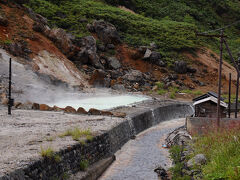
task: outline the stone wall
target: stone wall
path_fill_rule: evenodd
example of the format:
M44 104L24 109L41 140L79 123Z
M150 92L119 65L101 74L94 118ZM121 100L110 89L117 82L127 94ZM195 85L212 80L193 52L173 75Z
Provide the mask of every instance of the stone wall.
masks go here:
M211 130L212 130L216 129L217 125L217 118L198 117L197 117L187 117L186 122L187 129L189 133L194 134L201 134L209 132ZM229 128L233 128L237 126L239 127L240 125L240 119L228 118L224 118L220 119L220 128L225 128L223 129Z
M147 129L163 121L169 120L171 119L182 118L193 114L193 109L190 105L184 104L174 104L161 107L157 107L152 109L147 109L144 111L136 113L130 115L127 120L121 123L117 126L113 128L109 131L94 138L91 142L89 141L84 144L80 143L66 149L64 149L56 153L60 158L60 162L53 159L41 159L32 163L31 165L25 168L17 170L3 177L0 177L0 180L6 180L39 179L62 179L68 174L73 174L80 171L80 161L87 159L90 165L96 162L113 154L127 142L130 138Z

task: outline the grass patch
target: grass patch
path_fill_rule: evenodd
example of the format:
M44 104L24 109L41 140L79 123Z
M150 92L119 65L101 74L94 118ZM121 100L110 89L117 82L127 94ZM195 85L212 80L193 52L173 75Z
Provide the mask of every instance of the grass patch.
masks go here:
M231 100L230 98L231 103L235 103L236 99L236 94L231 94ZM224 98L224 102L228 103L229 99L228 101L228 94L223 94L222 97ZM238 102L240 102L240 96L239 94Z
M85 159L81 161L80 164L80 170L85 171L87 171L85 170L89 167L89 163L88 160Z
M181 93L190 94L196 96L204 95L203 94L203 92L199 90L195 91L193 91L189 89L184 89L186 90L181 90Z
M194 149L196 154L201 153L205 154L208 160L206 165L202 167L202 171L205 179L228 179L235 180L240 179L240 142L240 131L239 127L238 129L234 129L222 130L218 132L210 133L198 138L194 144Z
M197 47L197 39L195 35L196 26L187 22L178 22L167 18L159 19L155 19L139 14L134 14L125 11L117 7L112 6L100 1L90 0L65 0L58 4L56 1L36 0L29 0L27 6L32 8L36 12L48 18L51 26L58 26L72 33L77 37L80 37L90 35L86 28L87 23L91 23L95 19L103 19L115 25L124 42L132 46L148 45L154 41L159 47L158 51L160 52L165 60L170 60L175 57L176 59L179 58L179 54L174 52ZM86 22L80 20L84 18Z
M61 138L62 138L66 136L71 136L73 140L79 141L81 139L79 138L84 138L84 137L88 139L93 139L92 133L91 133L90 129L86 130L81 130L78 128L76 128L72 130L69 129L65 132L62 134L58 136Z
M43 158L52 159L57 162L60 162L61 161L61 157L59 155L55 154L55 153L51 147L46 148L48 149L43 149L41 146L41 149L40 154Z
M161 89L156 92L160 95L163 95L167 93L169 91L162 89Z
M184 162L182 161L181 160L181 155L183 151L182 147L180 146L174 146L169 150L170 156L174 163L174 165L171 169L170 167L170 171L172 175L172 179L175 180L191 180L191 177L186 175L182 175L182 170L184 166Z

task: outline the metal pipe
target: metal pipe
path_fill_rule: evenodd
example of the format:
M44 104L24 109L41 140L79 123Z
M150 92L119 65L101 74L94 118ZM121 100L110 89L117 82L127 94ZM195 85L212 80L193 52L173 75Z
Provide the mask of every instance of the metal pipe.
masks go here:
M8 102L8 114L11 115L11 108L12 106L11 101L12 103L11 94L11 87L12 81L11 83L12 69L11 68L12 64L12 60L10 57L9 64L9 87Z
M222 64L223 48L223 31L221 31L221 35L220 50L220 55L219 70L219 74L218 89L218 97L217 112L217 126L219 129L220 125L220 106L221 90L221 84L222 68Z
M231 115L231 73L229 73L229 96L228 103L229 101L228 108L228 115L230 119Z

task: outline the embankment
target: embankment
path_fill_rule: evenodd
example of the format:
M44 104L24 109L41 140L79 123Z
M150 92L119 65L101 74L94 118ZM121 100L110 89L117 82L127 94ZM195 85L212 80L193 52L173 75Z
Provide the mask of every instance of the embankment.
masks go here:
M74 145L65 149L63 149L56 153L60 158L57 160L53 158L47 159L43 159L33 162L26 167L19 169L15 170L11 173L0 177L0 180L7 180L14 179L18 180L27 179L62 179L66 177L70 174L73 174L77 172L81 169L81 163L86 159L89 163L91 165L99 161L112 155L120 148L131 138L137 134L163 121L167 121L167 120L185 117L193 114L193 109L189 104L177 103L162 106L156 105L150 108L141 106L142 108L135 112L128 114L127 120L123 122L112 128L112 129L97 136L91 141L87 141L86 144L80 143ZM94 174L90 175L88 174L84 176L83 175L83 179L88 179L88 177L97 177L101 174ZM91 173L103 172L103 171L91 171ZM105 165L104 168L108 168Z

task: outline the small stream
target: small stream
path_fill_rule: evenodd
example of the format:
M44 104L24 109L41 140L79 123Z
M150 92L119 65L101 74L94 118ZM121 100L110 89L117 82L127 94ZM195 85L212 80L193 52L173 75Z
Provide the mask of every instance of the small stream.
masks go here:
M184 125L185 119L176 119L169 121L163 122L158 125L147 130L141 133L133 140L131 140L123 146L121 150L116 153L116 160L108 169L98 180L158 180L158 176L153 170L159 166L161 166L168 169L171 165L171 162L169 158L169 154L167 149L161 148L168 133L179 127Z

